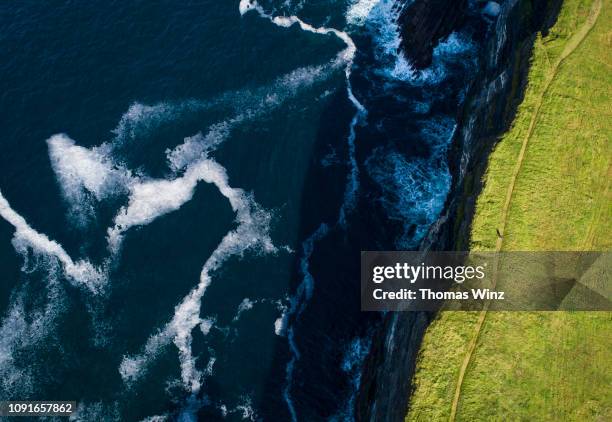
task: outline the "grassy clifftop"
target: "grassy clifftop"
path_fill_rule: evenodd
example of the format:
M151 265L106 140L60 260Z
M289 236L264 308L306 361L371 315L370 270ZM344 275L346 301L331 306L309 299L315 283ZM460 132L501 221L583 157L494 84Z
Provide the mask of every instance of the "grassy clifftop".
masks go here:
M471 247L475 250L612 250L612 100L612 9L612 0L565 0L556 23L545 37L539 36L535 43L525 96L510 130L504 135L490 156L483 190L478 199L471 232ZM472 313L442 312L428 329L420 351L407 421L442 420L612 420L612 314L602 312L494 312Z

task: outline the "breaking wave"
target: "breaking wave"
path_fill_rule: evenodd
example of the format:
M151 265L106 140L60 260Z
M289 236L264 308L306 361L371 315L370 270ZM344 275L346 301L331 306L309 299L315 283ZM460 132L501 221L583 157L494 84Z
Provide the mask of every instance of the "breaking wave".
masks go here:
M446 151L452 139L456 127L453 121L449 119L425 123L421 131L424 138L429 141L430 154L427 158L420 157L406 158L399 152L382 147L377 148L366 161L366 167L370 176L376 181L384 193L380 199L390 218L396 220L402 224L404 228L397 241L397 247L401 249L415 249L427 233L430 227L437 219L443 208L451 183L451 178L446 159Z
M361 25L365 23L369 16L372 11L381 0L355 0L349 7L346 13L346 19L348 24L353 25Z
M411 62L404 54L400 46L402 41L399 20L403 9L412 3L412 1L401 2L394 0L360 0L349 9L347 18L349 22L355 25L363 25L369 33L375 44L374 53L378 68L377 75L387 79L404 82L417 86L424 85L436 85L445 80L449 72L449 64L460 63L466 66L472 65L475 59L476 45L467 34L452 32L446 39L440 41L433 51L432 63L428 68L421 70L415 69Z

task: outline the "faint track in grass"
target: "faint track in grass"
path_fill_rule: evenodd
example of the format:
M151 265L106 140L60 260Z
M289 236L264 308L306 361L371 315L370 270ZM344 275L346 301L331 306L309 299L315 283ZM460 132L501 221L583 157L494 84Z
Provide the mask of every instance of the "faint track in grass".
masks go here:
M522 166L529 141L532 137L546 93L557 75L560 66L566 58L570 56L582 42L593 28L600 14L602 7L602 0L594 0L589 15L584 23L576 33L571 36L561 54L550 70L544 85L539 96L531 118L527 133L523 141L507 191L502 211L500 232L501 236L497 237L495 252L500 252L502 248L507 221L508 213L517 178ZM475 332L471 340L460 370L451 407L450 422L455 422L462 387L466 372L472 359L489 307L491 302L486 302L483 309L480 313L476 325ZM497 279L494 275L493 288Z

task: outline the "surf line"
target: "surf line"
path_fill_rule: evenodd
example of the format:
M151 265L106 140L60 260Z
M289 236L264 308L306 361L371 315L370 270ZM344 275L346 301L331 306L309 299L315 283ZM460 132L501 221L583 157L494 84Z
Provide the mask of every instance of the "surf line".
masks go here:
M320 27L315 27L303 21L298 16L273 16L265 11L256 0L240 0L239 11L242 16L250 11L255 11L263 18L269 20L278 27L288 28L296 24L304 31L322 35L332 34L345 43L346 48L338 54L335 64L345 63L344 71L347 85L347 95L349 100L357 110L351 121L347 139L350 171L347 177L347 184L345 190L343 203L340 212L338 222L342 227L346 227L346 216L355 206L356 193L359 188L359 171L355 154L356 126L362 122L367 117L367 110L354 94L350 78L352 70L352 66L357 50L355 43L347 33L334 28Z
M336 225L346 229L347 219L347 214L355 208L356 194L359 188L359 171L355 154L356 126L366 119L367 111L354 94L350 78L354 59L357 51L356 45L347 33L333 28L322 27L318 28L306 23L296 16L273 16L269 14L254 0L240 0L239 11L242 16L251 10L258 13L260 17L267 19L279 27L288 28L296 24L304 31L324 35L332 34L345 43L346 48L339 53L333 65L335 66L343 64L347 86L347 97L356 109L355 113L349 125L349 133L347 138L349 171L342 204ZM284 318L285 323L290 317L297 318L302 312L306 302L311 298L314 285L314 280L309 271L309 262L315 243L327 235L330 227L323 223L310 237L303 242L303 255L300 266L303 278L298 290L292 299L291 308ZM287 335L292 356L286 367L286 383L283 391L283 395L289 409L292 421L297 422L297 414L291 398L291 389L293 385L293 375L296 362L300 356L299 350L295 341L293 327L287 327Z

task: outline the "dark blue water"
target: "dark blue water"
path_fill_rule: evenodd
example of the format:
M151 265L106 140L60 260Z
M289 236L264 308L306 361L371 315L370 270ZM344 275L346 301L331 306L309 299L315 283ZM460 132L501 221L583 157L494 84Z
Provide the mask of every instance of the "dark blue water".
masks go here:
M453 34L436 48L432 67L417 73L397 50L399 39L395 18L402 3L388 0L328 1L142 1L49 1L0 3L0 146L0 398L78 401L76 420L352 420L355 394L360 382L360 368L380 316L359 312L358 262L360 249L417 248L441 212L451 183L446 154L471 71L477 66L478 36L471 27Z

